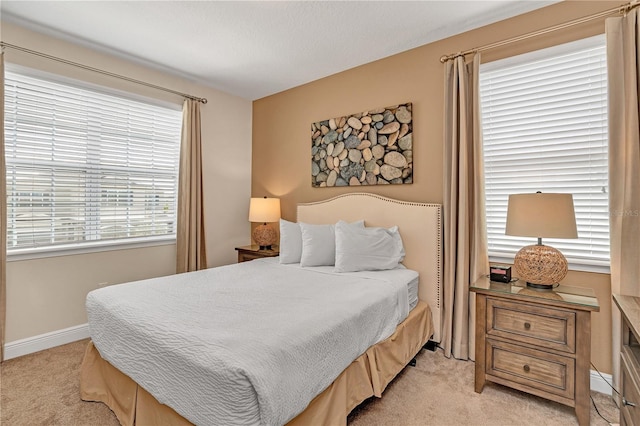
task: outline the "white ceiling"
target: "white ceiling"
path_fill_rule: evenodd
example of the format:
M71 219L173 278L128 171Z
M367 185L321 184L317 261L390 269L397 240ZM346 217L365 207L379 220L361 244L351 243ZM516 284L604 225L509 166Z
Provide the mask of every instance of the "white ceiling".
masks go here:
M3 20L19 24L34 30L115 54L198 82L250 100L257 99L437 40L551 4L558 0L423 1L126 1L27 1L1 0L0 12Z

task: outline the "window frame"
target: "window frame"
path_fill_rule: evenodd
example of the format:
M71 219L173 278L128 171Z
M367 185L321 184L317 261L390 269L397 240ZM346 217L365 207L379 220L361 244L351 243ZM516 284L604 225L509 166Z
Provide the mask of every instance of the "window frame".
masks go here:
M73 255L77 255L138 248L175 245L177 238L176 231L171 234L101 240L86 240L81 242L58 245L50 245L38 247L18 248L7 248L7 262ZM182 104L140 95L115 88L57 74L12 63L5 63L5 72L23 75L27 77L48 81L52 83L72 86L79 89L91 91L104 95L115 97L182 112ZM177 211L179 170L180 162L177 158L175 201L176 206L175 210L177 222ZM177 154L179 158L181 140L178 140Z
M566 43L491 62L481 65L480 72L480 80L483 72L490 72L503 67L510 67L547 58L550 56L555 56L573 52L582 49L606 46L605 34L598 35ZM569 257L569 270L602 273L610 273L610 255L608 261L598 259L573 261ZM499 253L493 253L489 250L489 260L493 263L503 263L512 264L518 249L515 249L513 255L505 255L503 250ZM528 239L523 237L509 237L516 241L523 240L523 246L537 243L533 238ZM526 187L519 190L514 190L515 193L535 192L529 191ZM548 245L554 246L554 238ZM610 221L608 205L607 202L607 213ZM543 238L543 244L550 239ZM488 172L485 169L485 178ZM606 169L608 175L608 163ZM606 181L608 189L608 177ZM488 242L490 237L488 234L487 238Z

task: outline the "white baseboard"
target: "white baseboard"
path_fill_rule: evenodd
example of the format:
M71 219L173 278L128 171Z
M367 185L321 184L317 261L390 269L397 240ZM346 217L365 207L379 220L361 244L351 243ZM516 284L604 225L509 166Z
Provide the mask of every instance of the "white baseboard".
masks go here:
M591 369L590 374L590 390L595 391L609 395L612 395L613 393L611 385L612 383L612 376L609 374L602 373L602 376L597 372Z
M84 339L89 337L89 330L88 323L63 329L28 338L18 340L6 343L4 349L4 354L6 360L33 353L80 340Z

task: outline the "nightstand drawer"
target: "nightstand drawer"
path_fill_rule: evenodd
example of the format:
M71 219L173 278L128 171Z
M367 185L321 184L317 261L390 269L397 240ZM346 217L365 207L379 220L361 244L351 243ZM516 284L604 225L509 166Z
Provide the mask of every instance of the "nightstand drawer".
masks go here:
M631 380L630 374L625 365L621 365L621 380L623 385L622 390L622 395L625 400L636 405L635 406L629 405L621 405L620 410L625 425L640 425L640 395L638 392L638 388L636 388Z
M487 328L486 332L488 336L494 336L545 348L571 353L575 353L575 312L537 305L531 305L521 302L517 303L509 301L487 298Z
M574 380L575 362L573 358L548 353L507 343L487 339L486 346L486 374L514 383L526 386L527 390L536 389L570 399L574 399Z
M621 349L621 358L620 369L621 379L620 381L622 385L621 390L622 396L627 402L635 405L629 405L623 404L620 408L621 420L623 420L623 424L630 425L636 425L640 426L640 367L638 364L640 361L637 357L640 355L638 348L634 348L624 344Z

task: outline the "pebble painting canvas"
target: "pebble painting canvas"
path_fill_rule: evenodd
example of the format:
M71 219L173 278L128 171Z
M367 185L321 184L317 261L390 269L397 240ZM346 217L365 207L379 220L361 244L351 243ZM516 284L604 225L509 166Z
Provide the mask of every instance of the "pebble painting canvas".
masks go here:
M412 118L412 103L373 109L361 113L338 117L312 123L311 128L311 161L312 187L352 186L390 184L409 184L413 182Z

